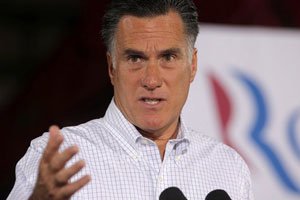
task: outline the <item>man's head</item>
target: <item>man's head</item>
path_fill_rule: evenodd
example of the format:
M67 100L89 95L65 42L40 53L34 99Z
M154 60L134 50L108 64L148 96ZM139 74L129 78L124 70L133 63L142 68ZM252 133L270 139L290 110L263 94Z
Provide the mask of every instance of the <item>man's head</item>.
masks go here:
M121 18L126 15L134 16L143 18L146 17L152 17L166 14L171 10L177 12L180 16L184 24L184 29L186 37L188 44L189 56L191 56L195 41L199 31L198 24L198 14L195 6L192 0L112 0L104 16L103 23L102 32L102 36L108 50L113 57L114 54L116 29Z
M192 15L187 12L196 12L191 1L152 0L146 1L133 0L123 1L117 0L111 5L110 10L122 10L122 15L119 14L119 18L114 28L103 30L105 39L108 45L108 49L107 57L111 81L114 86L114 96L116 104L126 118L134 125L144 132L158 134L173 130L177 127L177 123L183 106L186 100L188 93L190 84L193 80L197 69L197 60L196 51L193 47L194 41L198 32L198 27L189 33L186 25L184 24L182 16L194 16L193 21L197 19L196 14ZM185 8L182 15L173 7L166 9L166 2L178 7ZM113 14L105 14L105 26L112 27L107 20L114 20L109 18ZM112 38L105 36L105 32L109 32L110 29ZM192 41L192 51L190 48L191 43ZM136 7L129 7L133 5L134 3ZM129 11L124 11L126 7ZM157 14L153 14L154 10Z

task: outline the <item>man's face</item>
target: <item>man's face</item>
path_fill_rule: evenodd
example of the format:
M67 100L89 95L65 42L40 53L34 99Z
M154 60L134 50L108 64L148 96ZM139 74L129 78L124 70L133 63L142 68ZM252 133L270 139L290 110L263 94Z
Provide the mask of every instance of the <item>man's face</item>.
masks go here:
M189 87L195 76L197 63L196 50L193 51L192 60L189 60L186 37L182 20L177 12L170 12L167 14L154 17L144 18L140 18L132 16L126 16L122 17L118 25L116 36L116 44L114 53L115 61L113 66L111 54L107 54L111 81L114 86L114 96L116 104L126 118L134 125L140 129L149 133L162 133L177 125L178 119L188 94Z

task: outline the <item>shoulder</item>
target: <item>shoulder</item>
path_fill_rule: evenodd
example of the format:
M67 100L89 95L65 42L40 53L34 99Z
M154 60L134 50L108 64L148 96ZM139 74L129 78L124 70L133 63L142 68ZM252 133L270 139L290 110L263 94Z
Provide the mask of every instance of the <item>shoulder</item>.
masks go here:
M191 129L188 129L188 133L190 134L190 150L188 150L189 154L187 164L192 167L193 171L200 171L197 173L206 175L199 177L202 179L207 179L209 183L211 181L213 186L212 189L217 187L222 188L234 197L234 199L252 199L252 193L251 178L249 169L246 163L236 150L221 142L209 136Z
M85 145L93 144L101 137L106 133L104 126L102 124L102 118L100 119L95 119L79 125L73 126L65 127L60 130L61 133L64 137L64 141L62 147L70 146L75 144L80 146ZM30 148L31 148L36 151L42 153L47 144L49 137L49 132L45 132L40 136L36 138L31 141Z
M218 162L225 164L229 164L232 165L232 164L241 166L242 165L246 166L246 164L243 159L238 153L237 151L225 144L219 141L218 140L200 132L194 130L190 128L188 128L189 133L191 136L191 149L193 153L197 156L201 156L205 155L209 157L211 161Z
M226 179L227 178L222 176L224 175L233 177L229 180L241 180L241 187L249 188L251 184L250 172L247 164L237 151L225 144L209 136L199 132L189 129L189 133L191 134L190 153L192 157L193 162L198 161L199 166L208 167L210 173L214 173L220 175L217 177Z

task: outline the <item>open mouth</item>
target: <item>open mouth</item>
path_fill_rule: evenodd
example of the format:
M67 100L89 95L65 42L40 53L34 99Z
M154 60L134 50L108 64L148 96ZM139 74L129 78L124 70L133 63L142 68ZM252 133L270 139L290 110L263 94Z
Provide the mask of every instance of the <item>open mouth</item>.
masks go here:
M161 99L157 98L159 99L155 98L156 99L148 98L142 98L142 102L143 101L148 104L150 105L154 105L157 104L163 100Z

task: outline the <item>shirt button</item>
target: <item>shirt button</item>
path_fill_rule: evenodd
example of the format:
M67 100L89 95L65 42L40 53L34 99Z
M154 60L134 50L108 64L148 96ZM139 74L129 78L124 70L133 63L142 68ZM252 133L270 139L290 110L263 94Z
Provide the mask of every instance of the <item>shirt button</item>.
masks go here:
M147 140L145 139L143 139L142 142L143 144L147 144Z
M132 157L135 161L137 159L136 155L133 155Z
M180 158L180 156L176 156L175 159L176 163L178 163Z
M163 177L159 176L158 178L159 182L162 182L163 181Z

